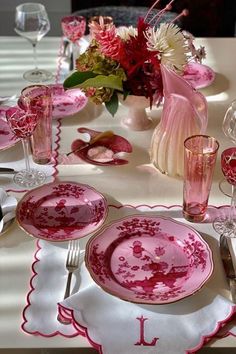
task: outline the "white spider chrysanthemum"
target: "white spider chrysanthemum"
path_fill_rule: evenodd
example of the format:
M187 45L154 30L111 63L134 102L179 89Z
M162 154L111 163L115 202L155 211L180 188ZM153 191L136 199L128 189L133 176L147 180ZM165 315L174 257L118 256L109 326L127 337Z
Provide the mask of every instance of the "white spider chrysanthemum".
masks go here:
M187 54L189 50L184 37L179 27L171 23L162 23L159 28L150 28L146 31L145 36L147 39L147 46L150 51L157 51L160 53L159 56L162 64L166 65L176 71L181 72L184 66L187 62Z
M137 35L137 29L132 26L127 27L123 26L122 26L118 28L117 29L117 34L123 41L127 41L131 38L129 37L136 37Z

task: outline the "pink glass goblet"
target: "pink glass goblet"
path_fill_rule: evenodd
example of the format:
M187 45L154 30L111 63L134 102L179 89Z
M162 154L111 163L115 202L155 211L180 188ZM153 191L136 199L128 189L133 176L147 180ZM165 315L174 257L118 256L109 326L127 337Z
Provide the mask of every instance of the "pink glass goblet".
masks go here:
M37 125L30 139L31 139L32 156L34 161L38 164L45 164L50 163L52 155L52 92L51 87L43 85L32 85L24 88L21 93L18 103L19 107L31 114L36 114L37 118Z
M79 55L80 53L80 49L79 40L84 36L86 29L86 21L85 17L81 16L69 15L71 16L66 16L61 19L61 26L63 34L72 44L73 67L72 69L76 68L75 67L76 59Z
M40 185L44 182L46 177L44 173L35 169L30 169L29 156L29 138L33 133L37 125L37 115L28 113L16 107L11 107L13 108L8 109L6 113L6 117L10 128L15 135L21 139L23 147L26 168L20 171L14 175L13 180L16 184L22 187L31 188Z
M236 147L232 147L223 151L221 155L221 166L223 174L227 181L232 187L232 193L230 209L228 217L220 217L215 220L213 224L214 228L219 234L223 234L230 237L236 237L236 217L235 213L236 195Z

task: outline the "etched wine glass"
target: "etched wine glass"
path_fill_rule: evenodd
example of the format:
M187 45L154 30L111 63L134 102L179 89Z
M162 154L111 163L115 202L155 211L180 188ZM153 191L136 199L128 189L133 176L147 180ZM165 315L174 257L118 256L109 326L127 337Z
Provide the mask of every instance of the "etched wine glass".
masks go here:
M61 26L63 34L70 42L71 43L72 61L72 65L71 69L74 69L76 65L76 58L81 54L80 51L80 47L79 40L84 36L86 29L86 18L82 16L70 15L68 16L64 16L61 20Z
M223 151L221 155L221 166L224 176L229 184L231 185L232 191L231 203L229 211L229 215L218 218L214 220L213 225L214 229L220 234L224 234L225 236L234 237L236 232L236 216L235 211L236 211L235 207L236 203L236 147L231 147Z
M230 105L227 110L224 117L222 125L222 129L226 137L232 142L236 145L236 100L234 100ZM232 197L232 189L226 178L225 178L220 181L219 186L221 192L227 196Z
M35 187L42 184L45 180L46 177L44 173L35 169L30 168L29 157L29 138L33 133L37 125L38 118L36 114L30 114L23 110L16 107L10 107L6 112L6 118L8 123L11 130L17 137L21 138L24 153L25 163L26 168L18 172L14 175L13 180L16 184L22 187L31 188Z
M52 73L46 70L40 69L38 68L37 59L37 52L36 47L38 42L49 32L50 28L50 24L48 16L45 8L42 4L38 3L24 3L16 7L15 18L15 32L26 39L32 44L34 57L35 69L27 71L23 74L24 79L28 81L37 83L49 80L53 77Z

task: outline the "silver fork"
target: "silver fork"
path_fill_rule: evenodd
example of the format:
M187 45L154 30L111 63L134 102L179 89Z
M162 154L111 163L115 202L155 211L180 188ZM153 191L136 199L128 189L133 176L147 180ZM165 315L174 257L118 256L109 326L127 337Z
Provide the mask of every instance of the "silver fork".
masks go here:
M63 300L70 296L71 281L73 272L77 270L79 266L80 252L79 240L70 240L68 245L68 249L66 263L66 268L68 271L68 273L66 287ZM59 313L57 319L62 323L67 324L71 322L69 320L69 322L65 319L63 319Z
M69 241L67 258L66 263L66 269L68 270L68 274L66 288L64 296L64 299L66 299L70 294L71 281L73 272L78 269L79 265L80 251L79 240L73 240Z

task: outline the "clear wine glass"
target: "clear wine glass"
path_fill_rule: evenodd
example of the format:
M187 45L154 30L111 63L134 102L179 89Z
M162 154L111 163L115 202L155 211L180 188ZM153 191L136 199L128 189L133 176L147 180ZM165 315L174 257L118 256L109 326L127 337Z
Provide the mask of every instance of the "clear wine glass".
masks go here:
M82 16L70 15L68 16L64 16L61 20L61 26L63 34L70 42L72 46L72 61L73 67L70 68L73 69L76 67L76 59L80 54L80 49L79 40L84 36L86 29L86 18Z
M232 194L229 215L225 217L220 217L214 220L213 224L214 228L219 234L223 234L230 237L235 236L236 228L236 216L235 212L236 198L236 147L232 147L223 151L221 155L221 166L223 174L227 181L232 187Z
M16 33L25 38L32 44L34 57L35 69L31 70L25 72L23 76L27 81L38 83L39 82L50 80L53 76L51 72L44 70L38 68L37 59L37 53L36 46L39 41L47 34L50 29L50 24L47 13L45 8L42 4L36 3L25 3L16 7L15 18L15 29Z
M40 185L44 182L46 177L44 173L35 169L30 169L29 156L29 138L33 133L37 125L37 115L28 113L25 111L15 107L10 107L6 112L6 118L8 123L11 130L15 135L21 139L23 146L24 155L26 168L20 171L14 175L13 180L16 184L22 187L31 188Z

